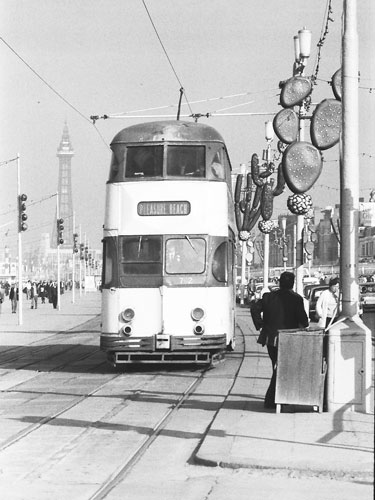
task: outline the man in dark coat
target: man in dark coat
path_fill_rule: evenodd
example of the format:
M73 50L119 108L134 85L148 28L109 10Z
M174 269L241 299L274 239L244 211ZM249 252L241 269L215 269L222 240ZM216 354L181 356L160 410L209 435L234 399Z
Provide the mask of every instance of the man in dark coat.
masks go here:
M270 292L264 294L262 298L251 306L251 313L255 328L261 331L257 342L267 346L268 353L272 363L273 372L270 384L266 394L264 404L266 408L275 408L276 369L277 361L277 342L278 330L289 329L305 328L310 324L304 308L303 298L292 290L294 285L295 275L290 272L285 272L281 274L279 282L280 289Z

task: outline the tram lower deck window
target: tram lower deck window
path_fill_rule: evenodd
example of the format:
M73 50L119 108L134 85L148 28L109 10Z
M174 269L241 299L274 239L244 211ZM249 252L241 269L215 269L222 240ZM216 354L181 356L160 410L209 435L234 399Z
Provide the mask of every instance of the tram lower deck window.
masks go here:
M167 274L200 274L205 271L206 261L206 241L202 238L195 238L186 236L183 238L169 238L166 242L166 261L165 268Z
M162 236L124 236L120 238L119 252L120 258L120 274L125 275L150 274L148 275L161 274L162 264Z

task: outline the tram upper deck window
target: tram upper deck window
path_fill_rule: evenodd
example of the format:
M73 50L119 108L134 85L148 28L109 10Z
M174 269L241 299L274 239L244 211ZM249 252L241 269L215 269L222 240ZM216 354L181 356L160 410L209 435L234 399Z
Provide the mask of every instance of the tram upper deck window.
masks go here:
M161 250L162 246L162 236L122 236L120 239L120 247L119 251L120 259L120 273L122 276L127 275L161 275L162 265L162 254Z
M206 241L202 238L196 238L185 236L185 238L171 238L166 241L166 272L169 274L199 274L203 273L205 269L206 247Z
M204 178L206 174L205 169L205 146L187 145L168 146L167 161L167 175L170 176L186 177L190 178L193 177Z
M141 146L132 146L127 148L125 174L125 178L134 178L155 177L162 176L163 170L163 146L149 146L143 145Z

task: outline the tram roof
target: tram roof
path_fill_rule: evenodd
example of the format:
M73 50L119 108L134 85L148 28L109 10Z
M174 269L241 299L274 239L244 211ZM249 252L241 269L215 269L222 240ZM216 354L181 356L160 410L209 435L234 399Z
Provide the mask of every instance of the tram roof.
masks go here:
M115 136L111 144L112 145L123 143L166 141L218 141L224 143L223 137L212 127L201 123L173 120L168 121L160 121L138 124L123 129Z

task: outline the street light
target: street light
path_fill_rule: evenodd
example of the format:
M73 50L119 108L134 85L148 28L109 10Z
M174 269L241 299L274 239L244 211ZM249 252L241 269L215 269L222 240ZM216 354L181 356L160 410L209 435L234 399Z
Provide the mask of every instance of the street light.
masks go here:
M265 122L265 136L268 146L271 143L274 137L273 123L272 121L269 121Z
M298 74L303 75L307 60L310 56L311 52L311 39L312 35L311 31L304 27L298 31L298 35L295 35L293 39L294 41L294 51L295 61L293 71L294 75Z

